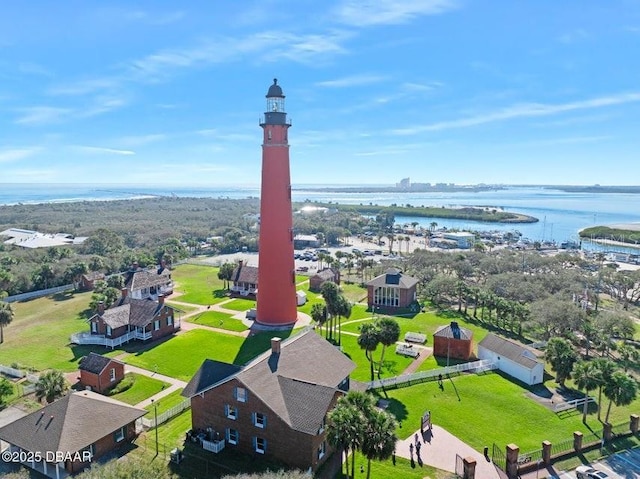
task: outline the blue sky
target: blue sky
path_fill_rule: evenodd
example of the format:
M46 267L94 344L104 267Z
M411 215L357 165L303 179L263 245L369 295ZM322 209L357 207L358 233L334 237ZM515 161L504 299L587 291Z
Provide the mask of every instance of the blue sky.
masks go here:
M640 184L640 3L635 0L333 0L187 1L33 1L4 3L0 17L0 183L38 182L256 185L260 182L261 133L257 120L266 107L265 93L275 76L283 88L293 126L290 132L292 183L392 184L407 176L416 182L543 184Z

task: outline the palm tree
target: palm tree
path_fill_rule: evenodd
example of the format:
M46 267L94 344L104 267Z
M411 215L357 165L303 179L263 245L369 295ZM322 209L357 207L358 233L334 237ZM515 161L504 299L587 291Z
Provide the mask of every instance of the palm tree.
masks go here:
M345 458L344 462L345 466L345 475L349 478L348 465L348 460L349 450L352 449L352 454L355 458L355 450L362 435L362 427L363 423L360 420L360 413L358 409L352 405L345 402L344 398L340 398L335 408L327 414L327 441L333 447L339 450L344 450ZM352 477L355 466L355 463L352 467Z
M610 401L605 419L605 423L608 423L612 403L615 403L617 407L627 405L634 401L638 392L638 385L634 379L622 371L615 371L611 376L610 381L604 385L604 394Z
M15 315L10 303L5 302L0 300L0 345L4 340L3 335L3 331L4 327L11 323Z
M556 382L562 387L564 387L565 382L571 375L573 365L577 359L577 356L570 342L564 338L554 337L548 341L545 353L545 358L551 365L552 370L556 372Z
M339 398L335 408L328 414L327 437L330 444L335 447L344 447L346 453L350 449L352 454L351 477L355 477L355 453L362 444L366 431L367 418L371 415L375 405L374 399L372 395L368 393L359 391L350 391L344 396Z
M583 423L586 423L586 418L588 410L588 394L589 390L594 389L600 384L602 377L601 371L594 362L580 361L573 366L573 375L574 381L578 388L584 389L585 393L583 408Z
M380 364L378 370L378 380L381 376L381 372L384 362L384 355L387 347L396 343L400 336L400 327L398 323L395 319L388 317L382 317L377 321L378 335L379 341L382 345L382 349L380 359Z
M380 341L378 328L373 323L366 323L362 325L357 341L361 349L365 350L365 355L370 363L371 381L374 381L373 350L375 351Z
M316 303L312 306L310 314L312 318L319 326L321 328L323 324L325 324L327 320L327 316L326 307L323 303Z
M434 221L430 223L429 227L429 231L432 232L437 228L438 224L438 223Z
M593 360L593 364L599 369L601 377L598 386L598 420L601 420L601 411L602 397L603 389L604 385L611 381L612 374L616 371L617 367L615 363L609 359L605 358L598 358Z
M394 418L388 413L379 409L372 409L366 417L365 433L360 447L363 454L367 459L367 479L370 479L371 463L371 459L382 460L388 459L394 452L397 439L395 434L396 422Z
M404 238L406 245L406 250L407 254L409 254L410 244L411 239L410 236L405 236Z
M36 397L39 401L44 397L49 404L56 399L63 396L67 389L66 381L61 371L51 370L42 374L36 384L36 390L35 391Z

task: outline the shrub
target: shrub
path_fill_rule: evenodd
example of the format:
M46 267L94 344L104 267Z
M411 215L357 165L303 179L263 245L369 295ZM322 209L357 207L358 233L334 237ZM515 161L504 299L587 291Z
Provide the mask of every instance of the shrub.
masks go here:
M125 391L131 388L134 384L135 378L132 374L126 374L122 380L116 385L112 388L108 390L106 394L109 396L115 395Z

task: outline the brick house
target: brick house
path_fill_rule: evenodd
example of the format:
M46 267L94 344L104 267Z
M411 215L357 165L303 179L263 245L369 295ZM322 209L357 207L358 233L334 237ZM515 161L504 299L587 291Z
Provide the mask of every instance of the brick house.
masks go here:
M133 263L132 267L125 275L125 286L128 290L131 298L138 299L156 299L161 295L167 296L173 293L173 283L170 270L162 264L156 268L145 269L139 268L137 263Z
M386 311L392 311L410 306L417 301L416 289L418 281L416 278L403 274L401 270L394 268L390 268L383 274L378 276L367 283L367 302L369 307Z
M350 374L356 366L353 362L314 331L310 330L281 342L280 338L273 338L271 349L242 367L211 360L205 361L181 394L191 399L193 430L198 431L209 431L209 438L219 437L225 441L225 445L257 458L266 457L299 469L316 471L331 455L333 451L326 441L325 416L334 406L338 398L350 389Z
M243 296L255 296L258 288L258 267L246 265L243 261L239 261L232 274L231 280L233 284L230 288L232 294Z
M106 391L114 386L124 378L124 363L115 359L110 358L91 352L89 355L82 358L79 363L80 379L80 385L91 390L102 394Z
M312 275L309 279L309 290L313 292L319 292L322 286L325 282L329 281L333 282L338 285L340 284L340 275L339 270L330 268L325 268Z
M89 272L81 276L80 285L80 289L86 291L93 290L95 286L95 282L101 280L105 280L105 275L101 272L92 271L94 272Z
M16 452L38 453L43 460L32 462L25 462L24 465L54 478L64 477L65 473L73 474L80 471L102 456L131 442L136 436L135 421L147 413L145 409L140 409L90 391L80 391L68 395L47 405L41 409L16 420L0 428L0 440L9 443L9 451ZM55 452L64 453L65 457L54 457Z
M144 340L155 340L174 333L180 329L180 320L176 318L176 310L172 307L165 304L163 294L159 295L157 301L149 299L134 299L130 297L127 289L123 288L122 297L109 308L105 310L103 305L99 305L98 312L89 318L90 332L72 335L71 342L78 344L102 344L106 346L114 347L133 339Z
M448 357L452 359L469 360L473 354L473 332L468 329L460 327L457 322L453 321L448 325L439 327L433 334L433 352L434 356L444 357Z

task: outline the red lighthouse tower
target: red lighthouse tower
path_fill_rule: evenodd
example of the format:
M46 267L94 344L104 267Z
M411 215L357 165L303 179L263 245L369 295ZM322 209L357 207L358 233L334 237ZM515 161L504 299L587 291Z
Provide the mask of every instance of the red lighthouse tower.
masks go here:
M293 324L297 320L291 192L289 160L288 129L291 125L285 111L285 97L275 78L274 83L269 88L267 95L267 108L260 125L263 129L259 251L257 322L269 326L281 326Z

